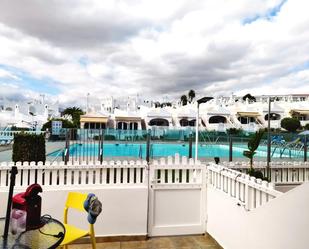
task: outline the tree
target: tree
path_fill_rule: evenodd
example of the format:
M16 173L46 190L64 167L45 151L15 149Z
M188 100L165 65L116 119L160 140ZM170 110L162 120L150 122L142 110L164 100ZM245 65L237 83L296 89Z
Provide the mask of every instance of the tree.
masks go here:
M76 107L69 107L64 110L62 114L65 115L70 115L72 118L72 122L74 126L74 128L79 128L80 126L80 116L84 114L84 113L80 108Z
M253 159L257 149L263 136L264 132L263 130L259 130L252 136L248 142L248 150L243 151L243 155L248 158L250 159L250 169L249 174L254 171L253 166Z
M183 106L186 105L187 105L188 100L186 95L182 95L180 100Z
M191 89L188 93L189 102L191 103L192 101L195 97L195 91Z
M285 118L281 120L281 127L285 129L290 132L297 132L295 131L301 127L300 121L296 118Z
M242 99L243 99L245 102L248 97L249 101L250 102L256 102L256 98L250 94L249 93L245 95L244 95Z

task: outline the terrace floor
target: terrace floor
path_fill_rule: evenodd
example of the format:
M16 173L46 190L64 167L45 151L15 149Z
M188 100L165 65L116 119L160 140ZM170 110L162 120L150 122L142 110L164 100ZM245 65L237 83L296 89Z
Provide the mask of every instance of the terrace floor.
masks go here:
M151 238L147 240L137 241L115 242L111 242L97 243L97 249L223 249L211 236L207 235L195 235L193 236L183 236L161 237ZM92 248L90 244L75 244L69 246L69 249L90 249Z

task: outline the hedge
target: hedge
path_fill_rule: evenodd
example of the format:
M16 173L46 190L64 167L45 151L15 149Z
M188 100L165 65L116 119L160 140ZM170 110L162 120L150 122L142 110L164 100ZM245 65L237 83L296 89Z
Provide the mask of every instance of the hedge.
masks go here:
M29 162L34 161L36 162L41 161L45 162L46 158L45 139L43 134L38 135L22 133L18 133L20 134L15 134L14 139L12 158L14 162L20 161L22 162L27 161Z

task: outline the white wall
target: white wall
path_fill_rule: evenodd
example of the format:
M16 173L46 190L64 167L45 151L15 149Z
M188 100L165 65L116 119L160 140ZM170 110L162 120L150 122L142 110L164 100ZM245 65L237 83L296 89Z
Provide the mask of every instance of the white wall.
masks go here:
M63 211L67 193L70 191L75 191L96 194L103 205L103 210L95 224L95 228L96 236L107 236L130 235L147 235L147 187L133 187L125 186L123 187L92 187L91 189L79 187L74 189L74 187L68 188L62 188L63 190L48 188L43 187L42 200L42 214L49 214L53 217L61 221L63 220ZM87 212L81 213L75 211L69 213L69 223L77 225L83 228L88 228L87 219ZM0 206L0 216L4 217L5 215L7 199L7 193L2 191L0 194L0 198L1 202L6 204ZM23 192L25 191L20 189L15 192Z
M309 238L308 234L309 228L309 183L304 183L298 187L270 201L262 206L251 211L246 211L243 206L238 206L237 201L219 190L209 187L207 191L207 207L208 213L207 230L224 248L231 249L309 249Z

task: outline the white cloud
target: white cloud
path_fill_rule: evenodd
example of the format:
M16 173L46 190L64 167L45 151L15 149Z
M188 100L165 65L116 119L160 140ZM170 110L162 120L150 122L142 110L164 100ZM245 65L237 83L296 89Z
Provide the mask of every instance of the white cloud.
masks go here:
M121 96L139 93L140 96L156 98L163 95L178 97L183 93L192 88L200 95L236 92L269 93L289 93L297 91L308 92L309 81L306 69L309 59L309 18L307 11L309 4L306 0L288 0L278 10L281 0L242 0L234 1L224 0L212 1L186 0L176 1L120 0L114 1L58 0L38 2L29 0L26 6L15 0L3 0L0 12L0 78L17 77L14 73L1 68L1 64L24 72L39 80L50 79L61 93L57 96L62 103L73 103L85 98L88 92L97 97L103 97L108 95ZM277 8L278 13L269 16ZM86 58L83 63L80 58Z

